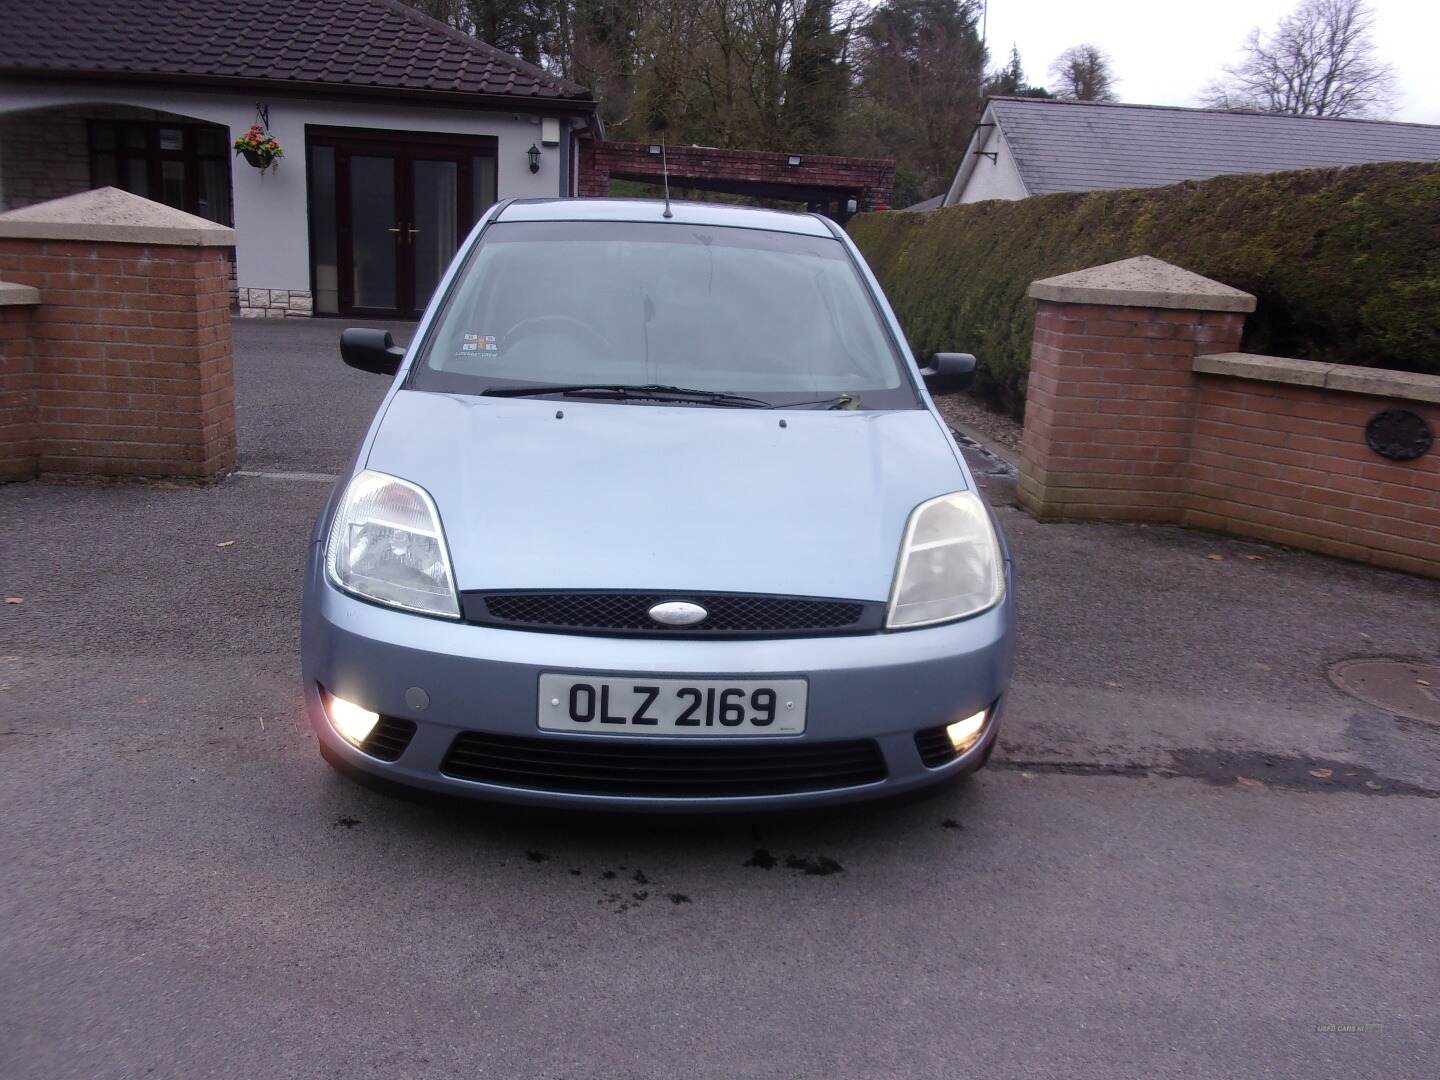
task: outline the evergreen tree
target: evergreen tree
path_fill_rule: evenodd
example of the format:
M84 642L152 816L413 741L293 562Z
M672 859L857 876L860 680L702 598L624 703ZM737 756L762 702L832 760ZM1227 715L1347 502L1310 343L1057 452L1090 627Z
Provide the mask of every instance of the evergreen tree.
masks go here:
M842 58L842 40L834 26L834 0L805 0L796 22L784 78L783 128L786 148L801 151L823 150L832 147L848 106L849 74Z
M985 85L984 92L985 96L1023 97L1048 98L1054 96L1042 86L1033 86L1027 83L1018 48L1012 45L1009 60L1004 66L991 74Z

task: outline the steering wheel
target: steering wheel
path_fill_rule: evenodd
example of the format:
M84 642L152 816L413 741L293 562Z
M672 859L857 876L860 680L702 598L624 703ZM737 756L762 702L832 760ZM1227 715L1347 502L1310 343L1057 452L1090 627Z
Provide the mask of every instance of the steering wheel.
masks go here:
M614 349L608 340L592 327L571 316L560 314L545 314L524 319L510 327L505 335L507 347L527 337L546 332L570 332L584 338L593 346L598 346L602 355L613 355Z

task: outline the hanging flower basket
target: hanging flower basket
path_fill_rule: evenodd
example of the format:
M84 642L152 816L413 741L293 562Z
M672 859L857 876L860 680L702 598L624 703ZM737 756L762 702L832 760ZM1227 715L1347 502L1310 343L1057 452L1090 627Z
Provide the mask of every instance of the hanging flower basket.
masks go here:
M235 140L233 149L246 160L248 164L261 170L262 175L276 164L284 155L279 143L260 123L252 124L246 133Z

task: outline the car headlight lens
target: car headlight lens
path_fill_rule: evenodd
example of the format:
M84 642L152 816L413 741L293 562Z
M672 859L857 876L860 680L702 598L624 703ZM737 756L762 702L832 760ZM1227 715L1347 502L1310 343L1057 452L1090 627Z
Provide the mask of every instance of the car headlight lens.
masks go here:
M890 598L886 626L893 629L916 627L958 619L992 607L1003 596L1004 578L999 541L986 508L978 496L967 490L935 498L919 505L910 514Z
M329 578L340 588L376 602L426 614L457 618L460 614L448 552L435 504L423 489L404 480L368 470L357 475L348 486L336 512L327 543L326 562Z

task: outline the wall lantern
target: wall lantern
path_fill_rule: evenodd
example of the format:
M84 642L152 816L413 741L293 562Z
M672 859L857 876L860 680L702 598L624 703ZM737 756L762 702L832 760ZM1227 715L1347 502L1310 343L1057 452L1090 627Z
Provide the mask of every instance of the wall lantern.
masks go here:
M529 170L533 173L538 173L540 166L540 160L541 152L537 146L532 143L532 146L528 149L527 154L529 165Z
M796 155L790 155L787 160L787 166L796 167L801 164L801 157Z
M662 149L659 144L650 144L648 147L648 153L651 155L660 156Z

